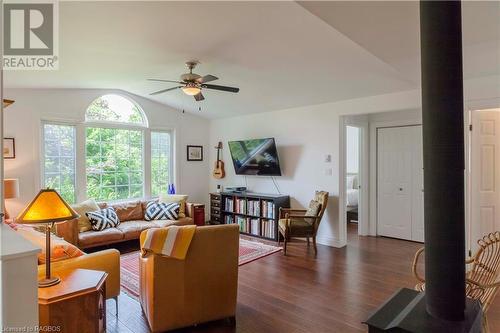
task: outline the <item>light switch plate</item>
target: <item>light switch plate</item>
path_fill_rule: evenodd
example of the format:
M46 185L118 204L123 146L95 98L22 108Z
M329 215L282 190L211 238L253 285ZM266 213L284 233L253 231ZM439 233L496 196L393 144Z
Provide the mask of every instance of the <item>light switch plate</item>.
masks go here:
M325 175L327 176L331 176L333 175L333 171L332 168L326 168L325 171Z

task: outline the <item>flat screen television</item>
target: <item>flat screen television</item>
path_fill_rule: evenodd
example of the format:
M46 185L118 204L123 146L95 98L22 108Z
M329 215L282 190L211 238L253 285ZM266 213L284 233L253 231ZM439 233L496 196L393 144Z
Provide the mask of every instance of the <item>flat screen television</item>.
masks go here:
M279 160L274 138L266 138L262 139L258 139L235 141L228 142L229 147L236 175L278 176L281 176L281 172Z

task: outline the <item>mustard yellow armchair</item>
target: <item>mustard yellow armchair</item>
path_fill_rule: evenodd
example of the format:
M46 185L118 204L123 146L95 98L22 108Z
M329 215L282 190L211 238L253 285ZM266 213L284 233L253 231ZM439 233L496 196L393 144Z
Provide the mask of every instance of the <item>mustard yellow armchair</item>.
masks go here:
M197 227L184 261L147 252L145 256L140 258L140 302L152 332L161 332L215 320L228 319L234 323L237 297L239 237L239 228L237 224ZM141 244L144 244L145 231L141 235Z

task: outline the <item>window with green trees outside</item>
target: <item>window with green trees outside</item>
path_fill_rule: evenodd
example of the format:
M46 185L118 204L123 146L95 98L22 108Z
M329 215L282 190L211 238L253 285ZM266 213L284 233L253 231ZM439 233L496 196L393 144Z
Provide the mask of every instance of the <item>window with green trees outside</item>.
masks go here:
M90 104L85 113L85 122L69 124L48 121L43 123L42 128L43 137L42 154L44 158L42 165L42 186L56 189L69 204L87 198L92 198L98 201L109 201L157 196L167 192L168 184L173 182L172 138L169 130L149 130L145 114L133 101L121 95L110 94L99 97ZM85 152L79 155L75 152Z

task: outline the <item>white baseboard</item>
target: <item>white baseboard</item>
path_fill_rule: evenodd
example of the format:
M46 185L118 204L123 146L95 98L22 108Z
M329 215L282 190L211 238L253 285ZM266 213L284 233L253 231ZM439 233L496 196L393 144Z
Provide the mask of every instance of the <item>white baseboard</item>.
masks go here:
M346 246L347 243L346 240L337 239L332 237L324 237L318 236L316 239L317 243L319 244L337 248L341 248L345 246Z

